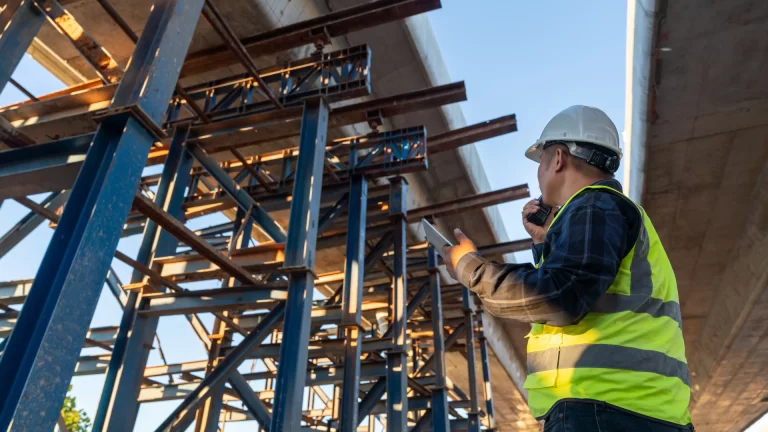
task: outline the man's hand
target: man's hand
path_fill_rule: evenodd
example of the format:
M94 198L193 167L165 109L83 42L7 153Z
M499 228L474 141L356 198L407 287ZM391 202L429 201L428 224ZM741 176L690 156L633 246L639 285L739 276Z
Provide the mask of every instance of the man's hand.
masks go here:
M462 257L468 253L473 253L478 251L474 244L469 238L465 236L461 230L455 228L454 233L455 237L458 241L458 245L451 247L447 246L443 248L445 265L447 271L452 278L458 280L455 271L459 261Z
M551 211L546 220L545 224L542 226L538 226L528 221L527 216L535 213L540 209L538 200L535 199L528 202L524 207L522 213L522 219L525 230L529 233L535 244L544 243L547 230L553 220L555 211Z

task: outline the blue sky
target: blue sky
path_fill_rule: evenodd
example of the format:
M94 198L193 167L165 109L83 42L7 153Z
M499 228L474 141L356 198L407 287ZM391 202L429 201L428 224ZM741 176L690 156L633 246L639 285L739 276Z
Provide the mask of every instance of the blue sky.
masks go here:
M468 100L462 106L468 125L512 113L517 114L518 132L478 143L477 147L492 189L499 189L528 182L533 198L539 195L536 174L537 165L522 156L527 147L535 141L550 118L563 109L576 104L595 106L605 111L615 123L620 132L624 130L626 10L626 0L593 0L586 2L555 0L525 2L504 0L484 1L443 0L443 9L430 13L431 22L452 79L466 81ZM499 205L511 241L527 237L520 221L520 211L524 201ZM516 253L517 261L530 261L530 252Z
M530 2L503 0L443 0L443 9L428 14L452 79L466 81L469 100L461 105L468 123L472 124L512 113L517 113L519 132L479 143L477 147L493 190L528 182L532 194L537 197L536 165L523 157L524 150L535 140L548 120L559 111L573 104L593 105L606 111L622 132L624 125L624 97L626 2L619 0L592 0L588 2L557 0ZM52 233L48 225L44 224L0 261L0 280L33 278ZM205 358L205 354L183 318L162 318L159 334L169 363ZM64 86L27 56L12 76L33 93L39 95L58 90ZM93 417L103 381L100 376L76 378L73 382L79 405ZM142 405L136 430L151 430L178 402L164 402ZM510 239L525 239L526 235L520 224L520 211L523 201L499 205ZM92 326L118 325L120 313L113 298L104 291L93 321ZM0 232L5 232L28 211L14 201L6 201L0 209ZM9 84L0 97L0 107L26 98ZM134 257L140 240L139 235L120 241L120 250ZM113 265L122 281L127 284L131 272L119 262ZM226 431L250 430L251 424L228 424ZM195 221L195 226L217 223L211 219ZM161 364L157 353L153 352L149 364ZM517 260L530 260L530 253L517 253ZM250 371L250 362L240 369Z

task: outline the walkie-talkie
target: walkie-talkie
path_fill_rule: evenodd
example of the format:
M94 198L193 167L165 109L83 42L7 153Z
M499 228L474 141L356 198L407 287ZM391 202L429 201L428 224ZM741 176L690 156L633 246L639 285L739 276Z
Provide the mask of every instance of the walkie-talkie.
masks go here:
M540 226L544 225L551 211L551 207L548 206L543 203L542 196L540 196L537 201L539 202L539 209L536 213L532 213L527 216L527 220L535 225Z

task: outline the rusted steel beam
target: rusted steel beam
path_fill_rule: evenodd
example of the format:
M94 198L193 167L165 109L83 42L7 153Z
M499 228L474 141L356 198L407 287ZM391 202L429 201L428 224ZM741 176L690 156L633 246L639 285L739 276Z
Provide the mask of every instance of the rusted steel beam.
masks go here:
M391 22L440 8L440 0L377 0L272 30L241 39L240 42L250 56L254 58L275 53L309 44L329 45L332 38L344 35L351 32ZM238 58L224 45L188 54L182 70L182 77L192 76L219 68L230 66L237 63Z
M515 113L506 116L450 131L434 136L430 136L428 150L430 154L434 154L455 149L461 146L517 131L517 125Z

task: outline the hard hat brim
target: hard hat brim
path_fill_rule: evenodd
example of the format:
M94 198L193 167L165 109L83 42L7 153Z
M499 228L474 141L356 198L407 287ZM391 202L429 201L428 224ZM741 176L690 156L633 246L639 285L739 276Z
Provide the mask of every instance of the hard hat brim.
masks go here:
M541 163L541 157L543 150L543 143L538 141L532 145L526 150L525 155L527 158L537 163Z

